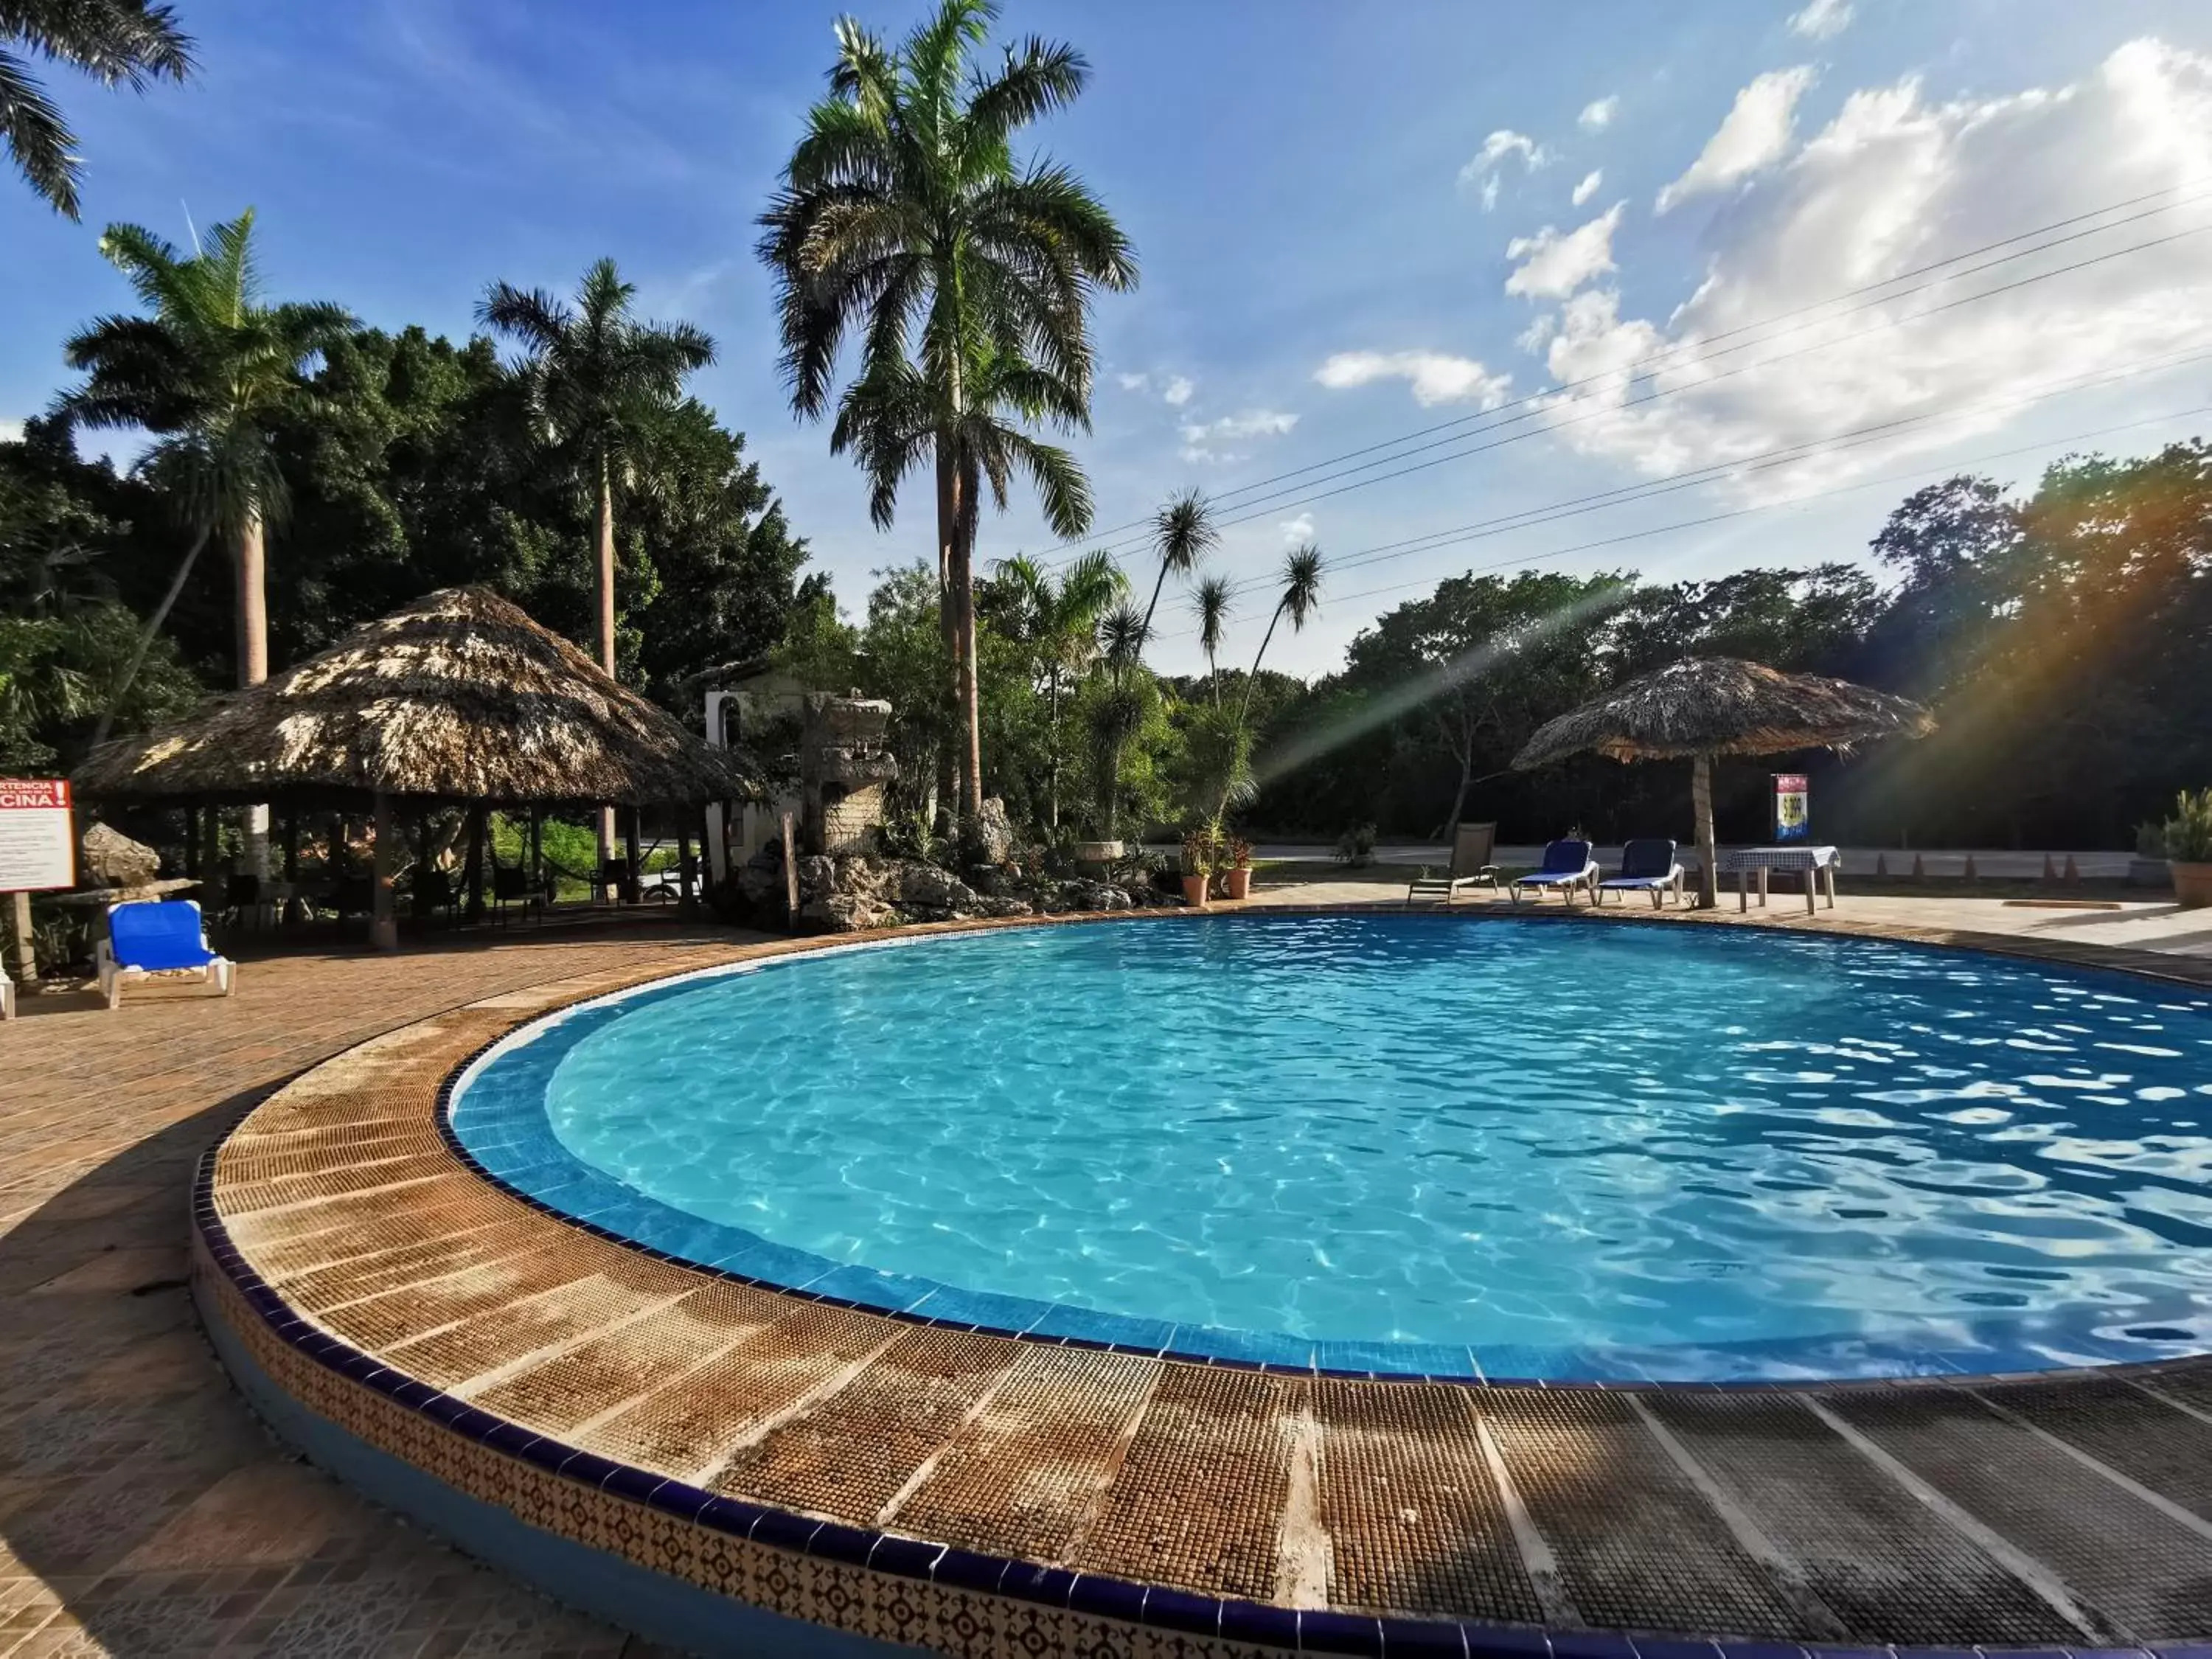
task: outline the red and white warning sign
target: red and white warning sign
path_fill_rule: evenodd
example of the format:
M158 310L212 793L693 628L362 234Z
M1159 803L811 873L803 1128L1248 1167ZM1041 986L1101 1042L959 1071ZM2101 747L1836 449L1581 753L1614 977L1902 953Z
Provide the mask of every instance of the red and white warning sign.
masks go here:
M0 892L66 889L75 884L76 839L73 829L70 787L66 780L0 779Z

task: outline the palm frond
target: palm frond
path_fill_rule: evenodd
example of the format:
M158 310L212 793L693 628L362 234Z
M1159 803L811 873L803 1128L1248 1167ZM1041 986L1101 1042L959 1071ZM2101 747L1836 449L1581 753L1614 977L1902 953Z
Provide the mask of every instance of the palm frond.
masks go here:
M81 210L78 187L82 167L76 151L76 139L60 112L19 58L0 51L0 139L4 139L18 168L30 185L58 212L76 222Z

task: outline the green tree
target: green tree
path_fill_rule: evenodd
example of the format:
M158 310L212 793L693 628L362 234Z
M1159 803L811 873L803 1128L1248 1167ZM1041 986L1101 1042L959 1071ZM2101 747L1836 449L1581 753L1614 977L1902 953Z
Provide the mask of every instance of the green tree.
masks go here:
M1149 643L1152 621L1165 580L1170 574L1186 580L1219 541L1208 504L1201 493L1194 489L1170 500L1153 514L1152 538L1158 565L1155 584L1144 614L1143 634Z
M21 48L74 68L111 87L123 83L142 92L157 79L183 82L193 68L191 40L179 30L172 8L140 0L0 0L0 41L20 50L0 46L0 132L25 179L58 212L75 221L79 216L82 170L76 137L61 112L30 72Z
M1233 586L1226 577L1216 574L1200 582L1193 592L1192 605L1200 643L1208 663L1208 692L1214 707L1220 707L1220 689L1218 655L1224 641L1233 597Z
M1059 829L1063 759L1061 710L1064 689L1079 681L1100 657L1099 623L1105 612L1127 594L1127 578L1108 554L1096 550L1080 556L1055 580L1037 562L1019 556L999 564L985 606L1012 639L1030 647L1047 683L1049 757L1047 791L1047 824Z
M665 325L642 321L631 314L635 287L622 280L612 258L602 258L587 270L572 307L542 289L520 290L503 282L493 283L477 309L480 321L521 343L525 355L518 374L532 416L532 425L552 468L594 503L598 656L609 676L617 674L617 489L641 482L652 430L681 397L685 377L712 362L715 349L710 337L687 323ZM611 807L599 815L602 859L613 856L616 824Z
M935 471L940 627L963 736L957 782L972 812L981 790L972 556L980 478L988 477L1003 504L1006 476L1018 468L1037 486L1055 533L1073 538L1088 526L1089 493L1071 459L1022 429L1040 420L1086 425L1093 366L1088 328L1091 292L1133 286L1137 267L1127 239L1094 195L1068 170L1040 159L1018 167L1011 143L1019 130L1073 100L1087 80L1087 64L1071 46L1030 38L988 72L975 64L998 9L989 0L944 0L895 50L849 19L841 21L829 95L813 107L763 224L760 253L775 277L786 375L796 413L816 419L829 408L841 349L849 332L861 336L860 370L839 409L832 452L853 451L870 479L872 514L888 527L903 478L926 463Z
M288 503L286 481L272 452L272 431L283 410L305 396L303 369L353 325L342 307L325 303L267 303L252 252L252 210L212 228L201 251L188 256L140 226L113 224L100 240L101 252L126 277L151 316L101 318L67 342L66 361L88 379L59 405L72 422L97 428L139 427L156 435L144 468L174 503L192 539L162 601L148 621L143 640L151 643L209 538L222 538L233 551L237 678L241 687L260 684L269 669L265 534ZM266 808L249 808L247 842L254 868L266 872ZM115 696L126 694L137 670L125 668Z

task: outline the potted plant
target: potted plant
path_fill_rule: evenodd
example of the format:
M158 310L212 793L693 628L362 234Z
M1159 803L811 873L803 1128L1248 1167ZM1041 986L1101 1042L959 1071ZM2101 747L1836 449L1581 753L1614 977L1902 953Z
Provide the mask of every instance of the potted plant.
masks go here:
M1253 849L1250 842L1240 836L1232 836L1228 839L1226 853L1227 864L1223 874L1224 896L1233 902L1249 899L1251 881Z
M2178 901L2183 908L2212 907L2212 787L2193 793L2183 791L2177 796L2175 814L2164 826L2163 841Z
M1182 845L1182 890L1186 903L1203 908L1207 902L1213 872L1218 862L1218 840L1210 828L1200 827L1188 833Z

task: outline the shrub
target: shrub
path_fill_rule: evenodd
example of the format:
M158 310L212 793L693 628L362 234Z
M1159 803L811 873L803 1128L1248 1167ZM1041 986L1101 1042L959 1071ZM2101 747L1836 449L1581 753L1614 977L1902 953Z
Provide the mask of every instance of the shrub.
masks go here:
M2185 790L2177 796L2175 814L2163 825L2163 842L2166 857L2179 863L2212 863L2212 786L2192 793Z
M1376 824L1370 823L1358 825L1346 830L1337 842L1334 854L1337 861L1349 867L1361 867L1372 864L1377 833Z

